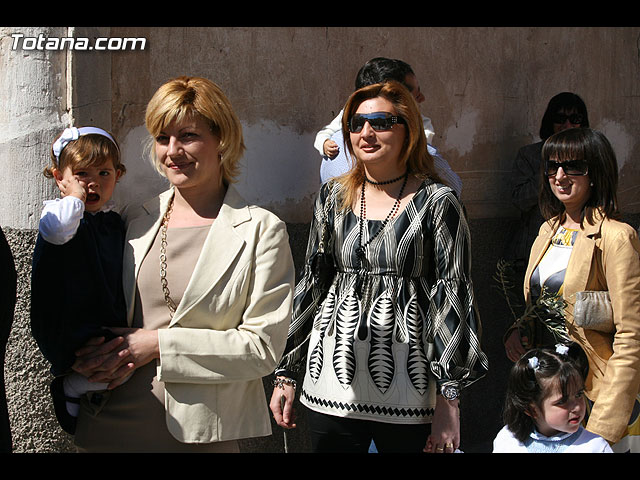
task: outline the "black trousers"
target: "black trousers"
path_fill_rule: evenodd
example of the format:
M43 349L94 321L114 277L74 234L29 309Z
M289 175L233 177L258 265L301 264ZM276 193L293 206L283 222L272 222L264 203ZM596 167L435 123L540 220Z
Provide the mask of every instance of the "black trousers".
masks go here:
M312 451L316 453L367 453L373 440L379 453L421 453L431 432L431 424L395 424L364 420L339 417L320 413L307 409L307 416L311 433Z

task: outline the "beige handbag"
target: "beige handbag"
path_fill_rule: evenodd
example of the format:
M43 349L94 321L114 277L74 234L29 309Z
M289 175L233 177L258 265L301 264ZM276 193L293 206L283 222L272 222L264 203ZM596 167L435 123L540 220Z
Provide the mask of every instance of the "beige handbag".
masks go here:
M574 319L574 323L581 328L594 330L606 333L610 333L614 331L613 316L613 312L608 291L583 291L575 293L576 299L573 313Z

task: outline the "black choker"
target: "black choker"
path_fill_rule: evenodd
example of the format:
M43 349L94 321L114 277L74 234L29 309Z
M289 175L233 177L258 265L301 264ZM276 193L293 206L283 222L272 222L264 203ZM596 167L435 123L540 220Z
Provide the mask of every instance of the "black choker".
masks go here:
M385 185L394 183L404 178L407 174L407 172L404 173L396 178L390 180L378 182L371 180L365 175L365 181L373 185Z

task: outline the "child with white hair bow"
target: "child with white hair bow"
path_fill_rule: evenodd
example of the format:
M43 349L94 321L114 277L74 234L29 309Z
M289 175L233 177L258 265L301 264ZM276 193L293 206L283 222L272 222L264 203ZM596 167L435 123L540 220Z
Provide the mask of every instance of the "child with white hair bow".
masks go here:
M583 393L588 364L585 354L577 344L564 345L560 344L554 349L534 349L524 354L511 370L503 415L505 425L495 438L493 446L493 453L555 453L574 452L613 453L608 442L601 437L584 429L582 423L586 413L586 405Z
M73 435L81 396L88 392L102 396L108 385L93 382L72 370L77 351L89 339L95 337L109 339L117 337L108 327L127 327L126 310L122 288L122 265L125 227L111 200L116 183L126 170L120 159L120 149L112 134L98 127L69 127L57 138L51 148L51 165L44 170L45 176L54 179L61 193L61 198L45 201L39 224L39 232L33 256L31 300L31 329L41 351L50 364L54 378L50 386L56 416L63 430Z

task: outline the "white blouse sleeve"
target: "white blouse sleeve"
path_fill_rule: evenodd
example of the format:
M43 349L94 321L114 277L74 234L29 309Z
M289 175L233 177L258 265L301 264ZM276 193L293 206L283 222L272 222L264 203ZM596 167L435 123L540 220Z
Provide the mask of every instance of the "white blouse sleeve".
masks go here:
M83 201L73 196L68 196L63 198L59 199L45 201L39 224L39 231L45 241L56 245L60 245L64 244L73 238L76 233L85 210L85 206Z

